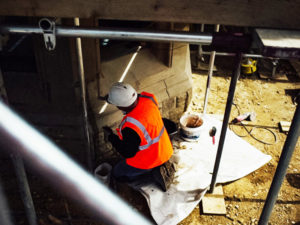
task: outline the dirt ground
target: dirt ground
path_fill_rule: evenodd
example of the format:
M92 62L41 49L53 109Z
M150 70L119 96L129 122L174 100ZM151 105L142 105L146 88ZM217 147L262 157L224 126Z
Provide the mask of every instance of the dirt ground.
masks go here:
M281 80L267 80L260 79L255 75L243 76L239 79L236 89L234 100L237 107L233 106L232 108L230 121L240 114L248 112L255 112L257 116L255 121L249 122L247 127L250 131L253 125L267 128L275 134L277 139L276 143L269 145L261 143L248 135L243 127L234 125L229 126L239 135L243 137L247 141L261 151L272 156L272 160L261 168L241 179L223 185L227 212L226 216L203 215L201 211L201 204L195 208L191 214L179 224L184 225L209 224L218 224L222 225L227 224L257 224L274 174L287 135L279 130L278 123L281 121L291 121L295 112L296 106L293 102L293 98L285 93L287 89L300 89L300 83L286 79ZM300 142L298 141L283 184L279 193L277 203L274 208L268 224L300 224ZM207 113L212 114L224 114L230 80L225 72L218 71L216 76L212 79ZM193 98L188 111L202 112L205 92L205 88L207 77L206 73L193 73ZM262 141L270 143L274 143L274 137L271 132L263 128L255 128L251 133L256 138Z

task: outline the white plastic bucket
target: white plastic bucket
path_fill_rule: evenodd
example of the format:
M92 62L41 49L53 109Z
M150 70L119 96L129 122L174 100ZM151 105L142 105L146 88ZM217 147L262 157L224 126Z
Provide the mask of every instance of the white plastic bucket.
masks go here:
M103 182L104 184L109 185L110 181L110 176L112 168L113 167L109 164L105 162L105 163L100 164L95 170L94 172L94 176Z
M197 141L200 137L200 135L203 129L204 120L199 116L201 115L193 114L184 114L180 119L180 124L181 128L180 133L182 138L187 141Z

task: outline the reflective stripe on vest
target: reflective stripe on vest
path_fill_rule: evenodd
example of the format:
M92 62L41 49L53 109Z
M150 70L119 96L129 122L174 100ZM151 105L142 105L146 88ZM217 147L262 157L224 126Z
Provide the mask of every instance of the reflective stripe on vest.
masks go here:
M152 139L144 126L137 120L131 117L126 117L122 122L120 125L120 133L122 132L122 128L125 123L126 122L127 122L131 123L135 125L141 130L144 135L145 139L146 139L147 143L146 145L139 146L139 150L144 150L150 147L151 145L156 143L159 142L160 139L164 132L165 127L163 126L158 136Z
M145 140L146 138L147 144L145 145L139 146L139 150L144 150L150 147L151 145L156 143L159 142L160 139L164 132L164 125L162 128L159 134L156 138L152 139L144 126L137 120L131 117L126 117L122 122L120 125L120 133L121 133L123 125L127 122L131 123L135 125L141 130L144 135ZM150 99L157 107L157 104L152 96L150 96L139 94L139 97L146 98Z

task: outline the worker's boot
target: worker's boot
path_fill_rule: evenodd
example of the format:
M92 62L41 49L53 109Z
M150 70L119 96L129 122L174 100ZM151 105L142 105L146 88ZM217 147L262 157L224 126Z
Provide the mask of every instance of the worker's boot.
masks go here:
M173 164L168 161L169 162L167 162L160 166L155 168L152 173L153 177L155 181L162 189L165 193L167 191L173 181L175 172L175 168L174 168Z

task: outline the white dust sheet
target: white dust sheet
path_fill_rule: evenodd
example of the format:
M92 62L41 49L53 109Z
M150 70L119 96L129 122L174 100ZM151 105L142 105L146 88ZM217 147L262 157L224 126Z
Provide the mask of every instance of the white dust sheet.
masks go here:
M176 169L175 180L167 192L162 192L156 185L151 184L141 187L139 190L147 200L152 216L158 225L173 225L177 224L182 220L187 217L200 202L210 184L218 145L219 137L221 131L222 123L210 116L204 117L203 132L198 142L187 142L183 140L177 135L172 140L174 150L174 154L172 160L175 164ZM227 132L217 179L217 183L223 183L236 180L245 176L259 168L268 162L271 158L271 156L264 154L236 135L228 129ZM212 139L209 135L209 131L213 126L217 127L216 142L214 146L212 143Z

